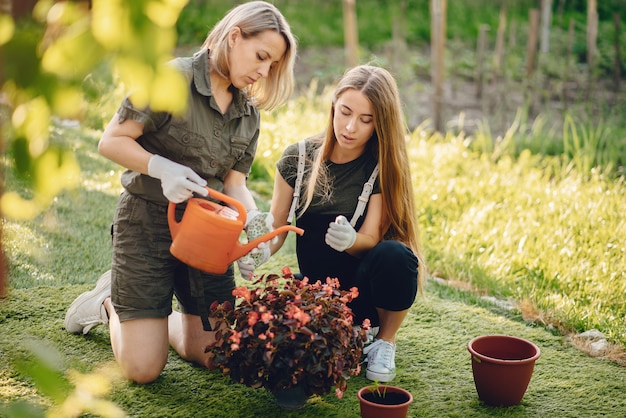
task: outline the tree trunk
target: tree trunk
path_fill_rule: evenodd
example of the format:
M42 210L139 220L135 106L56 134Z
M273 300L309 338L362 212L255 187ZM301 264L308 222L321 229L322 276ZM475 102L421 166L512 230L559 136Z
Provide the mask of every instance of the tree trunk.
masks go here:
M358 65L358 29L356 11L356 0L343 0L344 37L346 58L347 66L351 68Z
M506 7L503 5L501 8L499 16L499 20L496 37L496 41L494 61L494 78L493 83L495 84L502 74L504 70L504 45L505 41L506 19Z
M529 79L535 67L535 61L537 49L538 36L539 18L539 13L537 9L531 9L529 12L529 25L527 47L526 74Z
M587 45L588 82L586 97L588 101L591 97L591 93L593 89L593 72L595 64L596 47L598 26L598 21L597 4L596 0L588 0L587 29L586 37Z
M614 19L614 26L615 30L614 41L615 50L614 71L614 93L617 95L620 89L621 67L621 51L619 39L620 31L620 17L618 13L614 13L613 17Z
M397 3L393 2L391 6L392 10L392 68L398 72L397 70L402 68L403 59L406 59L407 46L406 37L406 18L407 0L399 0Z
M430 0L431 26L431 45L432 63L431 76L434 88L433 101L433 119L436 131L443 132L443 120L441 112L443 99L443 84L445 69L445 62L444 58L445 48L446 20L446 0Z
M490 29L488 25L482 24L479 28L479 35L477 44L476 71L476 98L479 99L482 97L482 92L483 88L484 78L483 62L485 61L485 57L487 38L487 33Z
M550 33L552 20L552 0L541 0L541 36L540 49L541 53L545 54L549 52L550 37Z

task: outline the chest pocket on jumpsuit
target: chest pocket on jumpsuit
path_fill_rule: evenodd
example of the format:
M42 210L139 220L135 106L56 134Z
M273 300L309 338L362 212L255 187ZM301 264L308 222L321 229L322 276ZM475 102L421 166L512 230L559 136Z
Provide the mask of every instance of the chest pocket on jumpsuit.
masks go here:
M251 139L245 137L232 135L230 139L231 154L237 161L243 158L246 150L249 144Z
M175 140L170 142L169 147L170 155L176 160L196 170L203 166L202 161L207 159L208 151L206 137L185 127L175 124L171 124L168 130L168 134Z
M209 162L211 174L222 179L225 177L229 170L233 168L237 163L239 161L245 157L245 152L251 142L251 138L238 135L230 135L227 140L218 141L218 140L213 139L210 145L211 151L211 158Z

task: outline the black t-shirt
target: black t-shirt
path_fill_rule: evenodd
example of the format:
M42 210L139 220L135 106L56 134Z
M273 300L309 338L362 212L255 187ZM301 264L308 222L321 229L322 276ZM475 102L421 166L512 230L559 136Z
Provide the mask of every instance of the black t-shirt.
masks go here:
M338 252L326 244L324 238L329 225L339 215L343 215L350 221L355 211L363 186L369 179L377 163L372 153L367 150L359 158L344 164L336 164L329 161L325 162L332 184L332 194L331 199L320 204L320 200L315 198L304 214L296 219L296 224L306 232L301 236L297 236L296 249L300 273L312 280L323 280L327 277L338 277L342 289L347 289L355 285L354 276L360 260L344 252ZM294 187L297 172L298 152L297 144L293 144L285 149L282 157L277 164L277 169L288 184ZM302 183L306 183L314 152L319 145L307 139L306 144L307 155L305 173ZM358 220L355 229L358 231L367 213L367 206L364 213ZM378 178L373 187L372 195L380 193ZM301 192L300 204L306 199Z

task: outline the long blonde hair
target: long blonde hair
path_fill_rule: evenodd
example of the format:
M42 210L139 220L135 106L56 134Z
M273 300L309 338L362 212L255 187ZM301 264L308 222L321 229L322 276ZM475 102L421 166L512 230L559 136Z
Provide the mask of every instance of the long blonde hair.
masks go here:
M284 55L270 70L268 77L260 79L245 90L249 97L254 99L255 105L261 109L271 110L284 103L290 98L294 88L294 77L293 73L297 51L297 43L286 20L279 10L273 5L264 1L252 1L234 7L213 27L200 49L209 48L211 60L214 70L224 78L229 78L228 57L229 53L228 38L232 29L238 27L245 38L253 37L266 30L273 30L282 35L286 43L286 50Z
M383 68L367 65L361 65L348 70L338 83L334 93L327 129L314 140L322 143L316 151L309 177L305 187L305 199L301 213L311 204L314 195L325 199L331 193L328 179L324 167L324 162L330 158L337 142L334 132L333 121L335 110L335 103L344 92L350 89L360 91L372 104L375 129L367 148L377 159L380 167L379 180L382 197L382 221L380 227L381 236L402 242L413 250L419 261L419 289L421 293L426 267L422 255L416 209L406 145L408 131L396 82L392 75Z

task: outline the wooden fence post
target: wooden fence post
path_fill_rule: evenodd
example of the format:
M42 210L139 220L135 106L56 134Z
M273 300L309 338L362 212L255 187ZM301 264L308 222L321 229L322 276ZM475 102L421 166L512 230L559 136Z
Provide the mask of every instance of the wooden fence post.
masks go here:
M587 45L588 82L586 96L588 100L591 96L591 94L593 87L593 71L595 64L596 46L598 26L598 21L597 4L596 0L588 0L587 27L586 37Z
M566 88L569 77L570 69L570 64L573 46L574 40L574 35L575 23L573 19L570 19L569 24L567 41L567 45L565 53L566 61L563 75L562 92L562 97L564 108L565 110L568 107L567 90Z
M482 97L483 84L484 76L483 63L485 60L485 56L487 39L487 33L490 29L489 25L483 24L479 26L479 33L477 45L476 66L476 98L479 99Z
M537 49L539 20L539 13L537 9L530 9L529 14L529 25L527 45L527 51L526 74L529 79L533 71L535 66L535 61Z
M3 238L3 232L0 226L0 300L6 296L6 291L8 283L8 277ZM0 12L11 16L15 19L13 5L14 1L8 0L0 0ZM0 87L4 85L3 57L2 48L0 45ZM5 139L4 137L5 129L0 129L0 155L4 155L4 149ZM4 94L0 94L0 106L4 107ZM3 181L0 181L0 198L3 193ZM0 210L0 218L2 217L2 213ZM0 176L0 180L3 180L1 174Z
M347 67L351 67L358 65L358 29L356 11L356 0L343 0L344 37L346 58Z
M614 80L614 94L617 95L620 89L621 67L621 51L619 38L620 32L620 17L619 13L613 13L614 25L614 32L615 30L614 39L615 52L614 67L614 74L613 72Z
M431 27L431 56L432 60L431 77L434 86L433 103L433 117L435 128L438 132L443 132L443 120L441 112L443 97L443 84L445 69L445 62L444 58L445 48L446 20L446 0L430 0Z
M393 2L391 6L392 8L392 67L398 74L400 69L402 66L402 60L406 59L407 46L406 37L406 22L407 0L399 0L397 3Z
M506 25L506 17L507 13L505 4L500 9L499 17L499 21L497 30L496 39L494 61L494 68L493 83L495 84L503 73L504 71L504 49Z
M552 0L541 0L541 33L540 50L543 55L549 52L551 22L552 20Z

